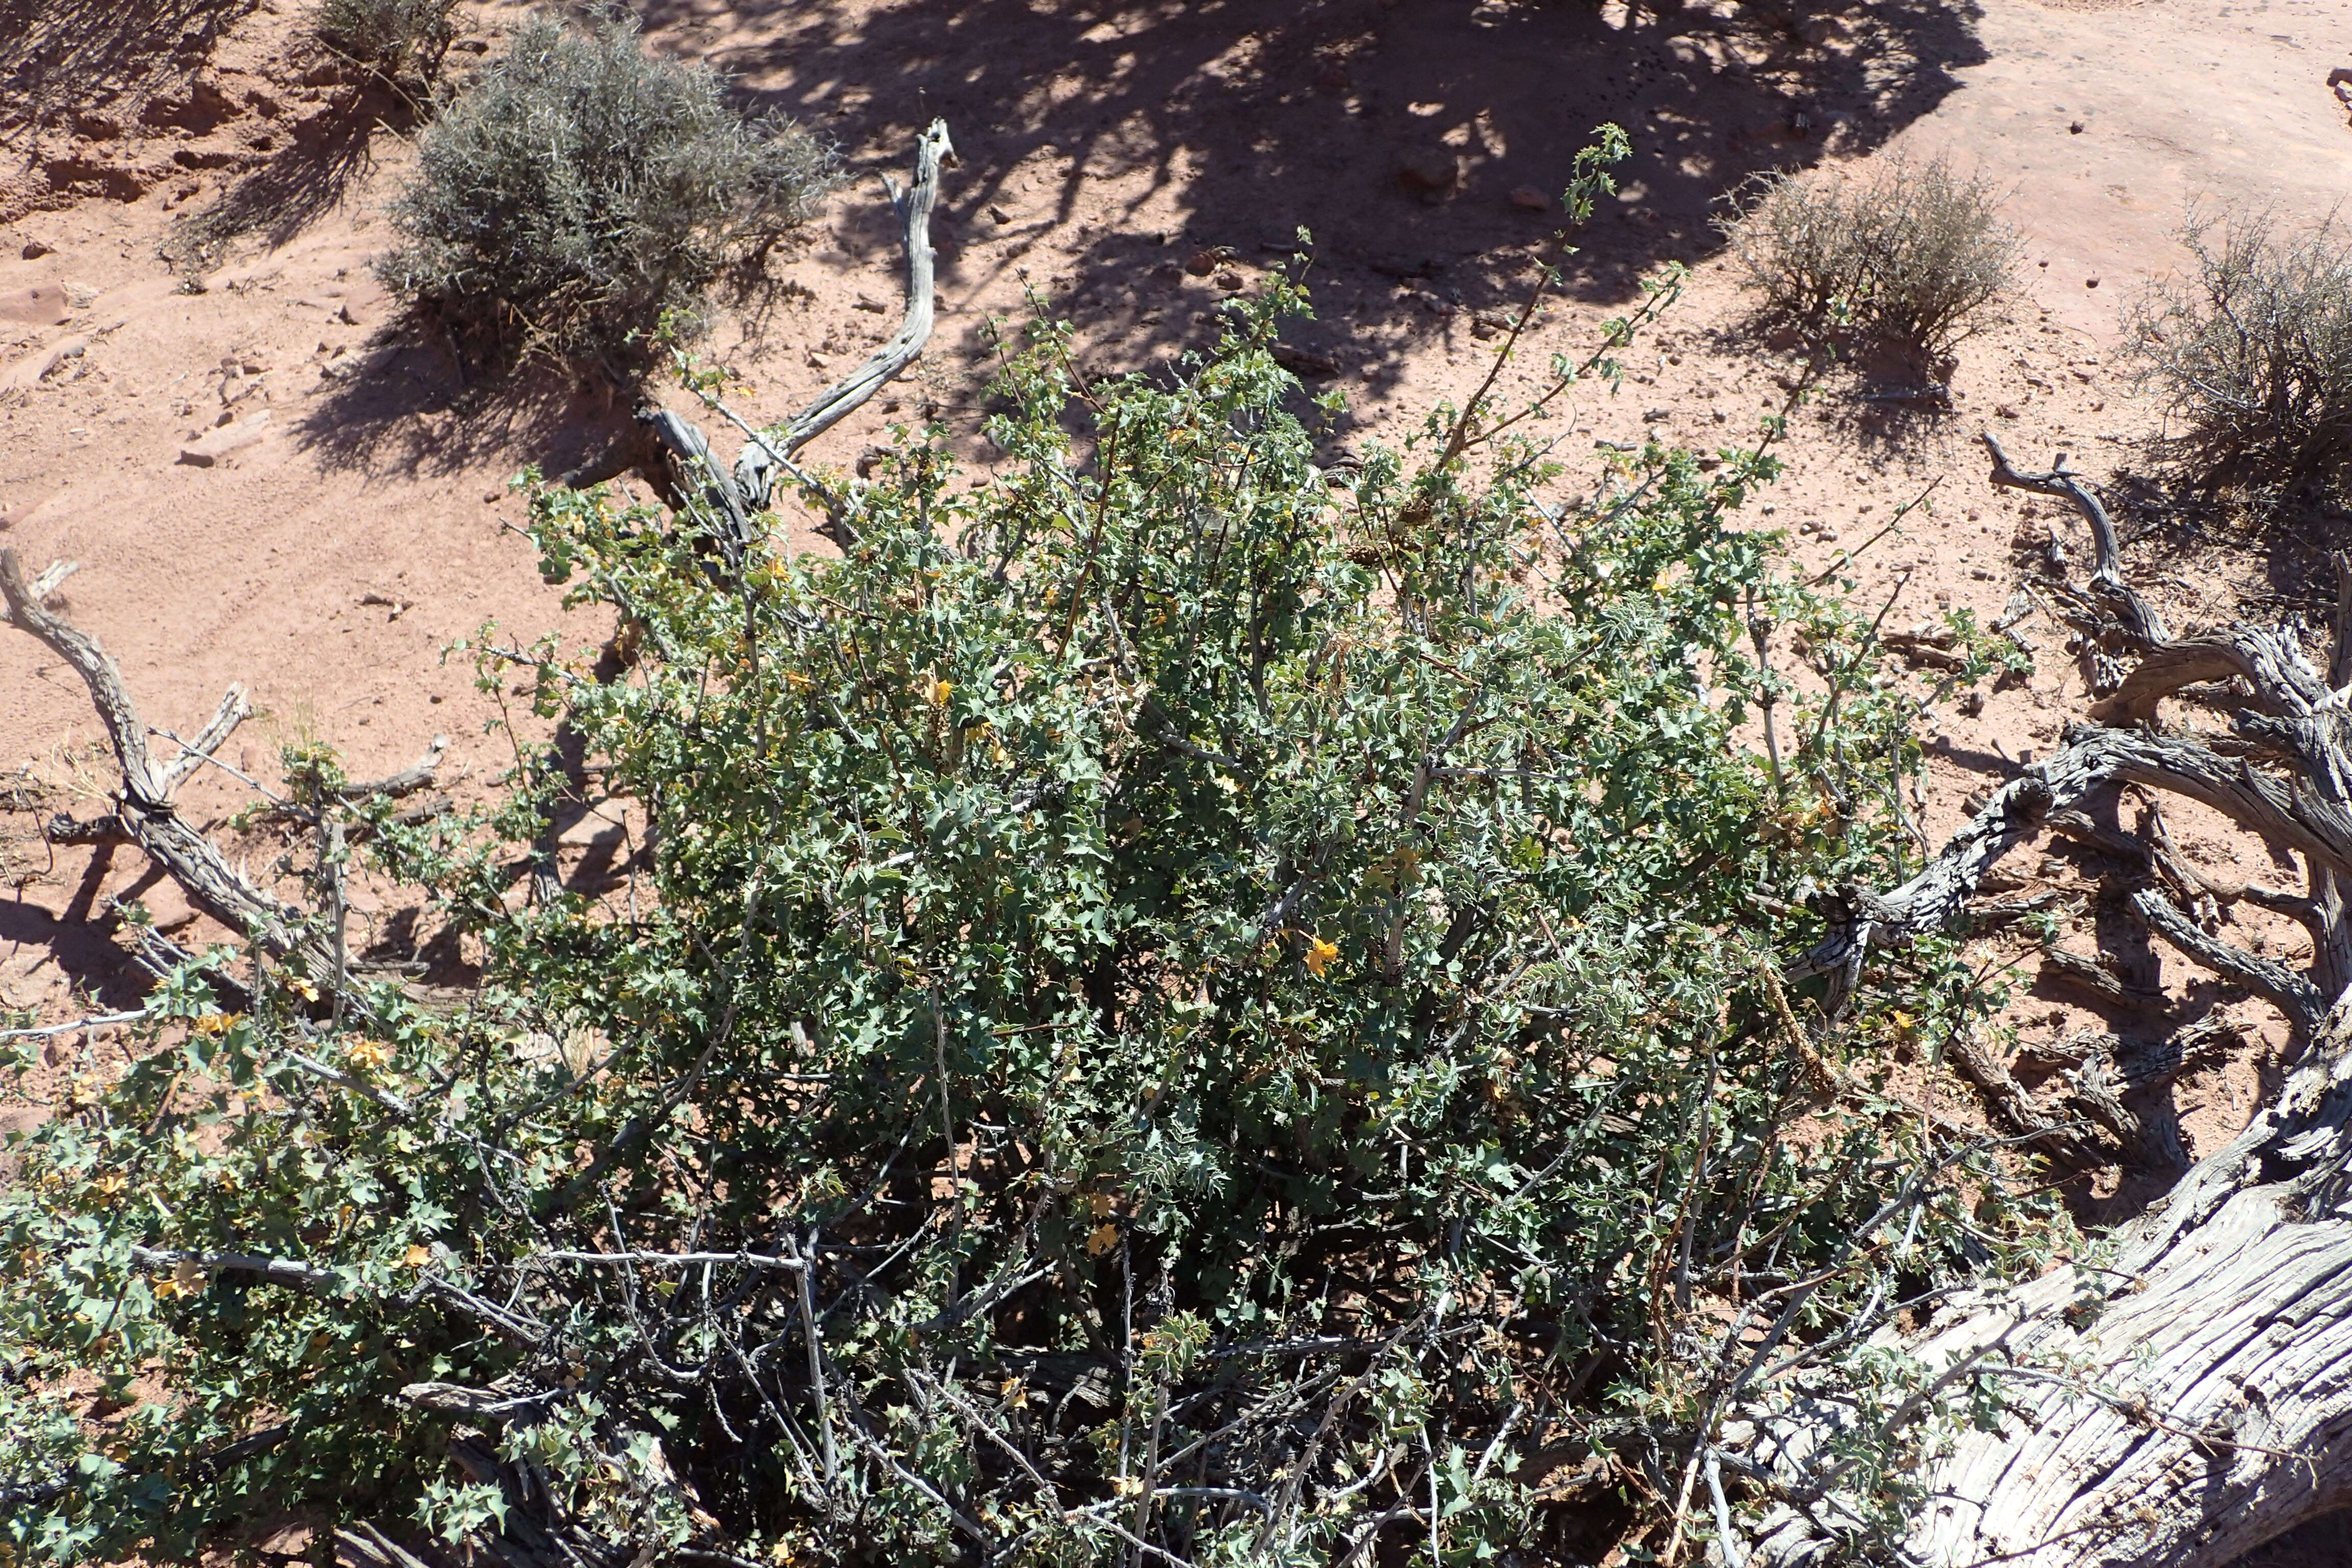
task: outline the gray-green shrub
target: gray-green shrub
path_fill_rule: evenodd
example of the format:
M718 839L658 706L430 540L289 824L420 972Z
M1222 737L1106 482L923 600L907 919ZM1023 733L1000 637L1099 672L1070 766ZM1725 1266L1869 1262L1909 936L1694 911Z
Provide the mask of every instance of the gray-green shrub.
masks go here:
M633 23L616 18L585 33L541 16L524 26L508 52L446 107L421 141L418 171L391 209L404 242L376 262L385 283L437 315L464 346L481 356L542 352L597 363L625 381L649 364L648 337L666 318L690 334L703 318L710 286L728 271L754 264L779 237L808 216L835 179L835 157L825 142L786 120L749 118L726 100L721 79L707 68L647 57Z
M429 81L436 78L455 36L457 0L321 0L310 17L313 35L334 53L353 63L387 78L415 76Z
M1941 158L1919 165L1897 161L1868 173L1845 168L1761 174L1737 193L1719 225L1748 287L1762 296L1767 311L1817 337L1863 338L1939 356L1995 319L2013 284L2021 241L1999 216L2000 192L1983 176L1961 174Z
M2193 211L2182 235L2195 263L2184 276L2153 286L2129 314L2129 343L2147 379L2160 388L2178 425L2162 444L2166 454L2210 485L2268 491L2308 480L2336 485L2352 468L2352 258L2339 220L2285 227L2270 213Z
M1804 1390L1816 1357L1860 1392L1839 1443L1858 1540L1923 1506L1899 1481L1929 1373L1869 1345L1872 1328L1962 1284L2038 1268L2066 1234L1990 1160L1912 1109L1894 1053L1931 1053L1991 1000L1948 947L1871 964L1858 1006L1812 1045L1780 1001L1777 963L1819 934L1800 891L1899 876L1916 697L1878 670L1869 618L1783 573L1776 536L1727 520L1774 466L1766 453L1628 455L1594 506L1556 510L1557 470L1536 433L1472 441L1480 405L1435 412L1419 455L1374 448L1344 494L1317 465L1267 311L1173 374L1076 382L1066 331L1045 331L1005 374L996 468L966 484L945 448L911 433L877 467L842 559L753 547L727 584L674 518L601 493L536 487L531 524L550 579L641 627L637 666L602 684L551 643L527 658L542 722L568 715L604 791L639 802L656 831L627 899L510 897L560 768L529 757L499 813L405 824L377 802L365 851L471 934L485 979L461 1007L428 1007L387 981L338 1022L312 1016L313 979L217 959L174 975L131 1047L93 1042L53 1071L34 1037L7 1042L0 1080L70 1090L7 1149L17 1168L0 1208L0 1485L26 1502L0 1516L9 1562L186 1558L276 1509L585 1546L571 1562L1244 1565L1591 1561L1617 1538L1658 1540L1730 1385ZM491 1391L521 1412L456 1465L431 1384ZM1800 634L1812 676L1799 684L1748 657L1757 616ZM1763 757L1740 736L1769 699L1789 744ZM478 1479L499 1457L534 1479L528 1494ZM93 1389L132 1408L114 1425L82 1418ZM491 637L484 679L515 679Z

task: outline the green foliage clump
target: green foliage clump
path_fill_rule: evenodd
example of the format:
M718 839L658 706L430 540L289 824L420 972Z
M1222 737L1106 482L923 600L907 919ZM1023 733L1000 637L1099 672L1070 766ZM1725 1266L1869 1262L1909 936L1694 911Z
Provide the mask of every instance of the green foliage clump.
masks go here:
M807 217L835 181L835 155L820 139L788 121L747 119L724 99L721 80L710 68L647 57L633 24L614 17L591 35L539 16L523 26L507 52L445 107L420 142L417 173L390 210L404 242L375 263L388 287L432 310L461 342L483 353L540 352L598 364L625 380L652 362L648 343L665 319L689 331L701 318L709 288L730 270L753 266L781 237Z
M1999 216L2000 192L1984 177L1960 174L1940 157L1923 165L1896 161L1866 173L1844 168L1769 173L1757 176L1738 192L1720 226L1748 288L1761 296L1766 310L1818 337L1853 336L1939 357L1992 320L2013 287L2021 240Z
M908 432L868 486L830 492L856 540L837 561L755 547L735 582L668 515L596 494L535 489L532 523L550 575L626 617L635 668L603 682L556 649L485 648L489 689L524 669L604 781L653 825L635 879L602 898L514 896L558 771L533 749L501 811L454 825L373 821L372 851L463 928L485 980L464 1007L436 1011L380 986L331 1017L286 973L224 1008L246 966L188 969L164 993L146 1050L86 1065L53 1119L14 1142L21 1176L0 1202L2 1485L51 1489L0 1524L17 1552L60 1562L130 1547L176 1555L265 1507L300 1504L441 1532L572 1528L611 1555L832 1563L1318 1563L1389 1547L1460 1563L1559 1555L1564 1530L1642 1530L1686 1483L1728 1402L1833 1363L1863 1394L1840 1441L1849 1488L1899 1523L1907 1426L1944 1399L1868 1333L1897 1310L2053 1246L2048 1217L1888 1088L1888 1049L1928 1049L1985 1003L1976 978L1931 953L1873 973L1854 1016L1801 1026L1778 966L1817 931L1805 892L1900 871L1915 700L1874 663L1867 623L1779 574L1776 537L1726 523L1774 465L1762 452L1630 454L1588 501L1550 502L1558 464L1475 403L1340 485L1316 466L1267 308L1179 376L1079 383L1050 329L1006 373L998 469L967 479L935 439ZM1753 655L1777 624L1811 663L1801 683ZM423 1384L470 1389L506 1414L472 1418ZM532 1489L480 1479L502 1458ZM471 1473L443 1457L470 1429Z
M436 77L456 34L457 0L320 0L310 19L313 35L337 56L388 79L414 75L429 82Z
M2337 218L2295 229L2263 213L2193 213L2182 235L2195 262L2187 276L2156 285L2137 305L2128 321L2131 349L2182 426L2163 444L2168 456L2209 485L2274 493L2309 480L2332 489L2352 469L2352 252Z

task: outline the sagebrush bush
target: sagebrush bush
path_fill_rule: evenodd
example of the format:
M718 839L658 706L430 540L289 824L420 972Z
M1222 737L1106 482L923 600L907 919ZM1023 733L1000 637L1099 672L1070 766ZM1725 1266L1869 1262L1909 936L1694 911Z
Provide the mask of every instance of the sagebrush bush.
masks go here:
M404 243L377 260L378 274L401 295L427 306L467 344L485 353L544 353L596 363L624 380L650 364L649 337L666 320L689 335L704 313L709 288L724 272L756 262L779 237L807 217L835 180L835 156L823 141L785 120L747 118L726 100L720 79L706 67L649 58L633 23L615 17L588 34L540 16L523 26L508 51L446 106L421 140L417 172L391 209Z
M436 78L456 34L455 16L459 0L320 0L310 17L313 34L328 47L347 60L388 78L415 75L429 81Z
M2000 216L2000 193L1983 176L1961 174L1941 157L1921 165L1896 160L1866 172L1846 167L1760 174L1735 194L1719 226L1749 289L1761 295L1767 310L1815 336L1860 337L1939 357L1992 320L2013 286L2021 240Z
M2287 227L2268 213L2194 211L2181 235L2194 260L2186 276L2153 286L2126 319L2131 348L2147 379L2160 389L2178 425L2161 443L2165 452L2209 485L2272 493L2306 480L2338 486L2352 469L2352 247L2340 219Z

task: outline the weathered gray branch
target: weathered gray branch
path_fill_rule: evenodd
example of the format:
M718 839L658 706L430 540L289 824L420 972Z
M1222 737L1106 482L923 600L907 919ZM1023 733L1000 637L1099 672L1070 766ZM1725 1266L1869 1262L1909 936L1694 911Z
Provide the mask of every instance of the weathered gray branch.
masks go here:
M2352 673L2352 566L2340 562L2336 644L2323 681L2291 630L2238 625L2178 641L2123 580L2114 524L2090 487L2064 466L2024 474L1989 436L1995 483L2069 500L2091 525L2097 569L2088 585L2059 594L2104 700L2092 711L2113 728L2073 727L2058 752L2003 787L1916 878L1884 896L1852 888L1820 902L1832 930L1792 972L1831 977L1835 1009L1872 951L1959 926L1991 867L2046 826L2138 867L2127 883L2131 907L2169 946L2277 1006L2306 1044L2281 1091L2234 1142L2200 1163L2124 1232L2099 1268L2058 1267L2017 1289L1957 1300L1922 1333L1886 1330L1880 1342L1916 1360L1931 1388L1978 1379L2008 1402L1998 1431L1965 1426L1918 1476L1929 1501L1895 1547L1923 1568L2003 1562L2023 1568L2219 1568L2305 1520L2352 1502L2352 974L2340 887L2352 871L2352 736L2343 689ZM1778 1495L1714 1559L1776 1568L1826 1560L1862 1530L1828 1456L1853 1407L1801 1389L1763 1391L1736 1426L1745 1463L1769 1473ZM2085 805L2122 784L2189 797L2305 859L2309 894L2216 881L2179 857L2157 811L2143 825L2154 843L2101 827ZM2074 1064L2067 1108L2128 1142L2139 1132L2116 1093L2158 1089L2213 1049L2226 1027L2208 1019L2150 1048L2107 1043L2042 1065ZM2305 921L2315 939L2308 974L2220 941L2164 893L2168 884L2193 901L2248 900ZM2247 756L2225 759L2208 740L2157 732L2160 703L2188 685L2227 681ZM2001 1123L2064 1149L2060 1127L1996 1060L1973 1047L1956 1056Z
M95 640L47 608L27 581L14 550L0 550L0 587L11 623L38 639L83 679L115 752L122 778L111 820L183 889L194 906L232 930L245 932L268 953L282 959L306 949L293 910L257 888L228 864L216 847L178 815L170 800L173 774L155 764L147 749L147 733L114 661ZM313 963L313 977L328 974L327 965ZM223 712L236 706L240 695L233 693Z
M767 508L774 485L782 475L808 480L794 460L801 449L866 402L919 357L932 331L936 314L935 255L929 234L944 163L954 154L945 121L934 121L918 139L913 183L904 192L886 177L884 185L901 226L908 268L907 309L898 330L852 373L830 387L772 435L756 429L712 396L705 395L709 407L738 427L748 439L730 472L721 468L703 430L679 415L656 406L639 410L638 417L668 453L681 478L681 501L701 528L717 542L730 571L737 569L754 535L753 517ZM830 527L840 536L851 531L845 498L825 494Z

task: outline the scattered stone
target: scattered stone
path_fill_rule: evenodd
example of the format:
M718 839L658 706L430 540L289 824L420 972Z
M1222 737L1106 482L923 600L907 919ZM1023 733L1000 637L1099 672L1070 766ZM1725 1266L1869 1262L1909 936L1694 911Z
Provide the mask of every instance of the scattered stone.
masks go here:
M79 358L86 353L89 339L76 335L62 341L45 352L37 351L0 374L0 392L13 392L29 389L37 385L68 361Z
M0 296L0 321L34 326L61 325L69 319L71 308L64 287L60 284L45 284L11 291Z
M987 210L987 216L998 226L1009 226L1013 220L1013 215L1001 205L991 205Z
M1195 278L1208 277L1220 267L1237 258L1236 254L1230 247L1220 246L1198 250L1185 262L1184 270Z
M2086 131L2085 123L2078 119L2070 123L2069 128L2070 134L2081 135Z
M1452 194L1459 184L1461 174L1459 155L1450 147L1442 144L1405 150L1397 157L1396 178L1402 186L1427 196L1438 197Z
M1528 185L1520 185L1510 191L1509 201L1513 206L1522 211L1541 212L1549 210L1551 205L1550 198L1538 189Z
M885 304L861 292L856 299L854 308L861 311L878 314L885 313L887 308Z
M37 239L27 239L21 248L21 256L27 260L37 259L55 253L54 247Z
M2084 288L2089 289L2095 289L2099 287L2101 279L2095 276L2084 279Z
M1319 353L1288 344L1277 344L1271 352L1276 362L1298 375L1318 378L1328 378L1338 375L1340 368L1336 359Z
M263 411L238 424L223 426L182 447L177 459L180 464L210 468L226 457L258 443L264 437L270 416L268 411Z
M1245 285L1242 277L1238 272L1228 270L1217 274L1214 280L1219 288L1228 292L1239 291Z
M347 349L338 353L320 366L321 379L331 380L373 376L386 369L401 352L397 346L386 346L364 352Z

